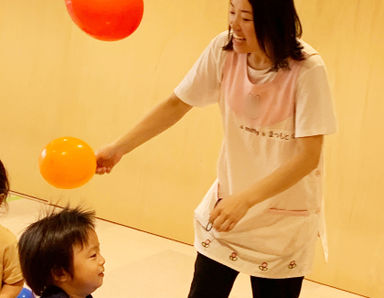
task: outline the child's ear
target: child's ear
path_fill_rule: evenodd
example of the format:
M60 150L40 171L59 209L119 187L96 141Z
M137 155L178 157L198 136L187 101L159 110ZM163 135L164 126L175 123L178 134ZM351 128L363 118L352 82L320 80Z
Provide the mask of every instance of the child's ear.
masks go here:
M53 279L55 283L62 283L68 281L71 277L69 273L63 269L61 268L57 268L59 269L52 269L51 272Z

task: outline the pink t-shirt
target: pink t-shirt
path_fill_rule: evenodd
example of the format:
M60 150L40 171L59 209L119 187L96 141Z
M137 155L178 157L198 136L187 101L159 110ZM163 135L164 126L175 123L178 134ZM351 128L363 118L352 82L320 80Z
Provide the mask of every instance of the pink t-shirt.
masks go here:
M318 168L313 171L287 190L252 207L231 231L223 233L207 229L209 215L218 199L241 192L271 173L290 159L297 151L297 137L329 134L336 131L336 123L324 63L315 50L303 42L307 59L303 61L290 61L290 70L280 70L276 73L257 72L251 81L247 63L247 55L222 50L222 46L227 42L227 32L223 32L213 40L187 75L175 90L175 94L186 103L195 106L203 106L213 103L219 104L223 120L224 138L218 162L218 178L195 211L195 246L199 252L238 271L255 276L271 278L284 278L302 276L309 272L313 257L315 240L320 229L322 204L322 157Z

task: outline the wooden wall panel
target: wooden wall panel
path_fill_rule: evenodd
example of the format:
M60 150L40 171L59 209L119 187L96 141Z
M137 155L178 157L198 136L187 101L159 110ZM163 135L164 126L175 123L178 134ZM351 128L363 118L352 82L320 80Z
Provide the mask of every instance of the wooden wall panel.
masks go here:
M109 176L93 178L86 186L73 190L58 190L46 184L38 173L37 158L42 147L53 138L67 135L79 137L86 141L94 148L111 141L130 127L154 105L167 96L178 83L213 36L226 28L227 1L217 0L175 1L149 0L145 2L144 18L137 32L125 40L117 42L102 42L85 35L71 21L65 9L64 1L35 0L31 1L7 0L0 2L0 95L1 108L0 127L0 158L8 165L13 190L62 203L82 204L95 208L100 217L181 241L191 243L193 238L192 223L193 210L215 177L216 161L222 135L217 108L196 109L174 128L128 155ZM328 224L330 259L328 264L324 264L319 249L311 278L334 286L374 297L384 297L384 276L380 270L384 265L384 226L382 185L384 185L382 125L384 110L384 58L384 9L382 0L310 0L297 0L296 4L304 26L304 39L319 50L327 64L339 122L339 133L328 138L326 145L326 213Z
M380 270L384 265L384 232L383 202L384 194L382 187L384 183L384 142L382 137L384 106L384 91L383 87L384 77L384 2L380 0L354 1L347 0L330 1L326 0L310 1L298 0L296 4L304 25L304 38L320 51L327 64L339 122L339 132L328 139L326 150L327 177L326 182L326 213L328 225L330 259L328 264L324 264L319 249L313 274L310 278L372 297L384 297L384 276Z

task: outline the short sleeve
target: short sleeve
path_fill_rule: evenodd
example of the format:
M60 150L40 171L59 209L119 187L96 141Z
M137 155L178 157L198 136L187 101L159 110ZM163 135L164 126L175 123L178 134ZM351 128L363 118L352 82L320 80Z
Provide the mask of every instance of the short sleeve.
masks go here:
M22 280L23 278L19 262L18 250L17 245L17 241L15 237L14 238L10 243L5 247L3 255L3 283L9 284L13 284Z
M218 102L220 94L220 89L225 52L222 48L226 44L228 32L223 32L213 39L180 83L175 89L174 92L176 96L186 103L193 106L204 106Z
M315 55L308 58L309 62L305 62L306 64L298 77L296 95L295 131L295 137L300 137L331 134L336 132L336 120L333 103L325 66L322 59L319 55Z

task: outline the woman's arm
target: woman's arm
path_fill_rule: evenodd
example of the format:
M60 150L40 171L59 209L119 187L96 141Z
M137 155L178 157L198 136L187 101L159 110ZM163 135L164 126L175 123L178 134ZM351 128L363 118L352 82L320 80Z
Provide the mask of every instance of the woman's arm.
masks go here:
M16 298L22 289L24 284L24 280L22 280L18 282L13 284L3 284L2 288L0 292L0 298Z
M323 135L314 136L299 138L297 140L299 148L298 153L291 159L269 175L257 182L249 188L241 193L227 197L220 202L213 211L210 217L210 221L215 229L222 232L231 230L236 224L246 213L254 205L282 192L291 187L316 168L319 162L323 139Z
M133 128L129 132L118 139L113 143L99 150L96 155L97 161L97 168L96 172L99 174L109 173L115 164L121 159L123 155L129 152L170 127L180 120L192 107L182 101L173 93L168 99L158 105Z

